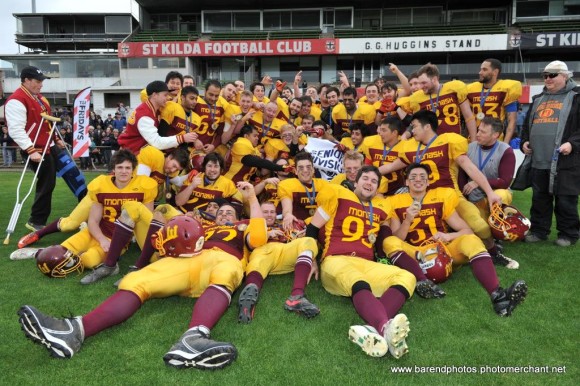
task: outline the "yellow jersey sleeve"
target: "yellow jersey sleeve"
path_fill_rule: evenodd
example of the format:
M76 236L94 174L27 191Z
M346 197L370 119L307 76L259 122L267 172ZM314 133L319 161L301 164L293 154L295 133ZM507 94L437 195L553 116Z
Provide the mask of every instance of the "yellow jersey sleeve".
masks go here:
M318 207L322 209L329 217L333 217L336 213L338 207L338 203L339 189L346 189L338 185L332 184L328 184L322 189L321 189L317 195L316 200Z

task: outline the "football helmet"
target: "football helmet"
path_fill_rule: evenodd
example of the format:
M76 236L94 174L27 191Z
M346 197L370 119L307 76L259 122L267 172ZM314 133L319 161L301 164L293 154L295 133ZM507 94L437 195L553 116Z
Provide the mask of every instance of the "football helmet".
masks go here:
M297 219L293 221L293 226L291 230L284 230L281 223L273 228L280 230L283 234L270 240L283 243L288 243L305 235L306 229L306 223L302 220Z
M55 245L40 250L36 257L37 266L42 273L49 277L56 278L64 278L69 274L76 271L79 274L83 272L84 268L81 258L61 245Z
M490 215L488 221L494 238L500 240L514 241L523 240L525 236L529 231L531 223L518 209L513 206L504 204L500 205L496 204L493 207Z
M446 281L451 276L452 270L452 259L449 251L445 245L441 242L430 239L421 245L422 252L418 254L417 259L422 270L428 278L435 283L441 283Z
M190 166L192 170L197 170L198 172L202 172L204 171L203 164L205 153L201 152L193 152L190 157Z
M204 243L204 231L199 221L188 216L182 215L173 218L162 228L153 235L151 241L153 246L158 250L160 255L166 257L190 257L200 253Z

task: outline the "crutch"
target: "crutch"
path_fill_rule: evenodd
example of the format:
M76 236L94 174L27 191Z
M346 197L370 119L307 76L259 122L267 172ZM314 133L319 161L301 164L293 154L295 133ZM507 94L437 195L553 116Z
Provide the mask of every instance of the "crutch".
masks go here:
M37 168L28 192L20 202L20 188L28 165L30 161L30 157L27 158L17 186L16 199L16 203L11 216L6 232L7 234L3 244L8 245L10 240L10 236L14 231L21 211L24 203L31 193L36 181L36 178L40 169L40 166L52 141L52 137L54 130L54 122L60 122L60 118L53 117L45 113L41 113L41 118L39 129L37 131L33 142L35 145L45 120L53 123L49 123L50 129L48 140L45 145L41 154L41 159L39 163L39 167ZM36 124L33 124L29 130L29 132L33 130Z

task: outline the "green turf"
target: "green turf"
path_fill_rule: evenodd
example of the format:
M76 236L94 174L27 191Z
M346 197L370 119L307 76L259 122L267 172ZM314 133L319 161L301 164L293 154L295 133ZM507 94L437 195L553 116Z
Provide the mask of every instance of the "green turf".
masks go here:
M81 286L77 276L60 280L46 278L37 270L32 261L10 261L8 257L19 237L27 232L23 225L29 214L30 198L22 211L19 224L9 246L0 246L0 269L2 273L0 312L3 342L0 352L0 384L12 385L33 384L141 384L298 385L326 384L339 385L423 384L432 385L449 385L576 384L578 380L579 330L575 278L579 267L580 247L560 248L548 242L530 245L522 243L506 246L506 254L518 260L521 266L518 271L497 268L501 283L508 285L516 279L525 279L530 287L528 298L511 317L503 319L496 316L485 292L474 279L468 267L458 270L443 287L449 295L443 300L429 300L413 297L403 308L411 323L411 331L408 341L411 353L398 361L390 357L369 358L346 338L349 325L363 323L354 310L349 299L332 296L326 293L318 282L308 286L308 297L323 310L318 318L307 320L283 310L283 303L292 285L292 275L270 277L266 282L257 307L254 322L248 325L238 325L236 307L231 307L212 332L213 338L234 342L240 354L232 366L217 372L190 370L179 371L164 366L162 356L187 328L194 300L175 297L147 302L135 316L125 323L87 339L81 351L70 360L50 359L45 349L25 339L17 321L16 311L23 304L33 305L47 313L58 316L78 315L88 312L114 291L112 284L118 278L110 278L91 286ZM5 230L14 204L18 173L2 172L2 204L0 208L0 229ZM465 374L473 368L478 372L482 366L538 366L565 366L565 373L517 374L513 373ZM53 203L52 218L67 214L76 202L65 185L59 180ZM515 203L525 214L529 211L530 193L516 192ZM452 374L418 373L429 366L454 366ZM139 253L134 245L121 261L122 270L126 271ZM65 234L54 234L42 240L38 246L47 246L64 240ZM413 373L393 374L393 366L409 366Z

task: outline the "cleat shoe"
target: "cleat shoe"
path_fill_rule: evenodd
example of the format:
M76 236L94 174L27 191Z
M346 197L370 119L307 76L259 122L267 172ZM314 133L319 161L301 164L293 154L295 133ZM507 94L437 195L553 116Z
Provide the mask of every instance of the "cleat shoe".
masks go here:
M192 367L200 369L220 369L232 363L237 358L237 350L231 343L221 342L217 342L210 339L209 330L203 326L192 328L185 332L177 343L172 346L170 350L163 358L166 364L177 368L187 368Z
M240 294L238 302L239 312L238 318L238 322L246 324L250 323L253 319L254 315L255 306L257 302L259 294L259 290L256 284L250 283L245 286Z
M27 222L24 226L32 232L35 232L40 230L45 227L43 226L45 225L41 225L30 223L32 222Z
M289 296L284 305L284 308L289 311L298 313L308 318L312 318L318 315L320 312L319 308L314 304L309 301L304 295Z
M92 272L81 279L80 284L86 285L94 283L104 278L115 275L119 274L119 267L116 263L114 267L110 267L104 264L101 264L94 268Z
M503 252L504 247L503 242L503 240L494 239L494 241L495 245L500 252Z
M15 251L10 254L10 259L13 260L20 260L31 259L35 258L36 254L40 249L36 248L23 248Z
M117 288L121 282L127 275L131 273L139 270L140 268L137 267L132 265L133 266L130 266L127 274L118 280L112 285Z
M511 315L516 307L525 300L528 288L524 280L518 280L506 290L499 288L491 294L491 297L494 310L499 316L506 317Z
M392 356L397 359L408 353L408 347L405 340L410 331L408 318L403 314L398 314L384 325L383 330L384 337L388 346L388 349Z
M49 351L51 356L58 358L71 358L75 353L79 351L84 339L84 328L80 317L60 319L45 315L33 307L25 305L18 310L19 322L27 338L38 344L44 345Z
M510 258L504 255L503 254L499 249L495 255L491 255L494 265L503 266L504 266L509 269L518 269L519 267L519 263L513 259Z
M349 328L349 340L356 344L368 355L374 357L381 357L385 355L389 349L386 341L384 337L380 335L374 327L367 325L354 325Z
M419 280L416 284L415 292L421 297L426 299L437 298L442 298L446 296L446 294L443 289L432 281L428 279L420 281Z
M30 245L38 241L39 240L39 236L35 231L24 236L19 240L17 245L19 249L21 249Z

